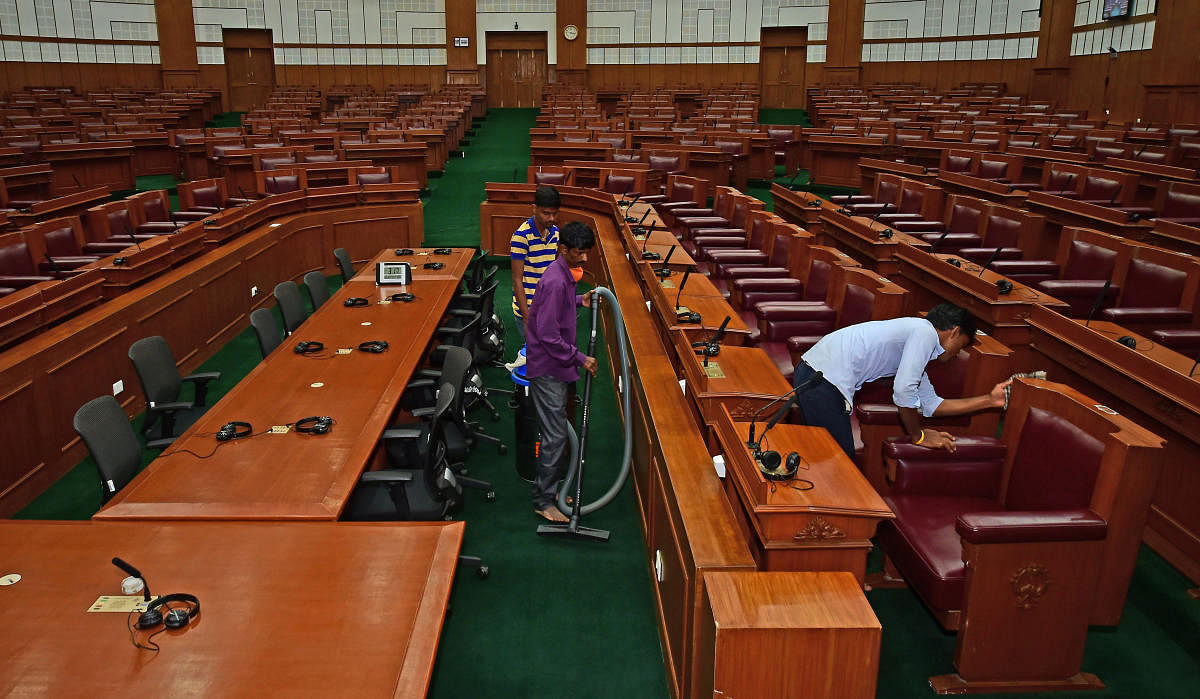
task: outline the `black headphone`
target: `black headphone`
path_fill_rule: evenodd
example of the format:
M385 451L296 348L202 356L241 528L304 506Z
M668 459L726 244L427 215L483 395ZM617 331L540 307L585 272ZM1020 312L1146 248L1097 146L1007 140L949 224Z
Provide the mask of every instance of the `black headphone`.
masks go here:
M754 457L761 473L767 480L778 482L789 481L795 478L801 459L797 451L790 452L785 460L781 459L779 452L772 450L764 451L756 451Z
M452 249L447 247L442 248L437 248L432 252L437 255L448 255L452 254Z
M369 305L369 302L367 298L357 297L350 297L344 300L344 307L365 307Z
M654 272L657 277L664 280L668 278L673 275L673 270L668 267L664 266L655 269Z
M251 436L253 431L253 427L250 423L242 421L231 421L222 426L218 431L215 436L218 441L222 442L245 438Z
M369 340L361 343L357 348L361 351L371 353L382 353L388 349L389 345L387 341L379 340Z
M1004 279L1000 279L995 282L999 295L1003 295L1011 293L1014 289L1014 285L1011 281Z
M886 228L879 232L879 238L884 239L891 239L893 236L893 232L891 228Z
M701 323L701 314L693 311L676 312L676 321L681 324L697 324Z
M658 252L650 251L643 251L642 254L642 260L649 260L653 261L658 260L662 257Z
M961 264L962 264L960 260L956 258L947 258L947 263L951 265L956 267L961 268Z
M322 341L301 341L294 348L295 353L300 354L310 354L319 352L325 349Z
M394 252L396 256L408 256L414 254L414 250L409 248L397 248Z
M175 593L159 597L149 604L146 610L140 614L137 623L138 629L150 629L162 624L168 629L177 629L186 626L200 611L200 603L196 596L185 593ZM172 607L166 606L172 602L180 602L188 604L188 608ZM160 608L168 609L165 615L161 612Z
M333 418L326 416L311 416L297 420L294 425L297 432L309 434L326 434L331 430L333 423Z
M444 263L438 262L428 262L423 265L423 268L433 270L439 270L444 267Z
M411 293L406 292L402 292L391 295L390 300L394 302L411 302L415 300L415 295Z

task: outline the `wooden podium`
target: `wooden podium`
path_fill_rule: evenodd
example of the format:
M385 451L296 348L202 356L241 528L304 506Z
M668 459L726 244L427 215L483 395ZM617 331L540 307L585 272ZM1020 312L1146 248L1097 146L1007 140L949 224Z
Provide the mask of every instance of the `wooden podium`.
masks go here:
M779 423L767 435L762 448L776 450L783 456L794 450L803 458L795 482L771 482L762 475L747 445L750 422L734 421L722 406L715 428L724 454L726 473L724 487L746 533L761 570L774 571L849 571L863 584L867 554L873 546L870 540L880 520L894 518L894 514L824 428ZM756 422L756 436L761 437L767 422ZM805 480L812 483L811 489L803 490Z

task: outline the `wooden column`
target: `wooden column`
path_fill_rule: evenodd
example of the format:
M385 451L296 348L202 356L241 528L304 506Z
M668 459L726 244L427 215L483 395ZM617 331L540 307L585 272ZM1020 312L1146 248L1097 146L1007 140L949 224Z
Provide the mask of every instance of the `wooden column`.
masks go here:
M477 85L481 83L477 58L476 35L476 0L446 0L445 4L447 53L446 84L473 84ZM466 47L454 47L454 37L467 37L470 44Z
M1043 0L1037 55L1034 65L1030 95L1031 99L1061 102L1067 91L1070 75L1070 52L1076 5L1075 0Z
M865 0L830 0L826 62L822 74L822 82L826 84L859 84L861 80L861 61Z
M587 32L586 25L587 17L586 4L575 0L557 0L556 8L557 61L553 82L584 86L587 82L586 36ZM576 25L579 35L573 40L566 39L562 30L569 25Z
M191 0L155 0L155 7L160 51L162 87L166 89L193 87L199 86L199 74L192 4Z

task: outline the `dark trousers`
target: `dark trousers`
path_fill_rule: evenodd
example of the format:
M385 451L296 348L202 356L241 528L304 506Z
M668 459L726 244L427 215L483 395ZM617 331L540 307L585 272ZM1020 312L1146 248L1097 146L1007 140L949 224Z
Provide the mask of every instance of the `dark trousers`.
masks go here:
M535 509L542 510L554 504L556 487L568 458L567 428L568 422L566 411L568 384L551 376L539 376L530 380L530 390L541 432L541 440L532 494Z
M845 407L846 400L834 385L822 378L815 386L798 394L797 403L803 413L803 424L825 428L852 461L855 455L850 416ZM795 366L793 384L798 385L811 378L816 371L802 361Z

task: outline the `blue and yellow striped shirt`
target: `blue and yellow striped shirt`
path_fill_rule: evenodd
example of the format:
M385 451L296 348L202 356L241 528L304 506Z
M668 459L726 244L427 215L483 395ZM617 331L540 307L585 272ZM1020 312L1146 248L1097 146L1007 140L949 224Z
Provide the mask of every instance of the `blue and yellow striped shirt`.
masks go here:
M537 285L546 269L553 263L557 256L559 233L557 226L550 226L546 239L539 234L533 216L520 225L513 235L510 242L510 257L514 260L523 260L523 276L522 281L528 303L532 305ZM515 317L522 318L518 304L514 295L512 309Z

